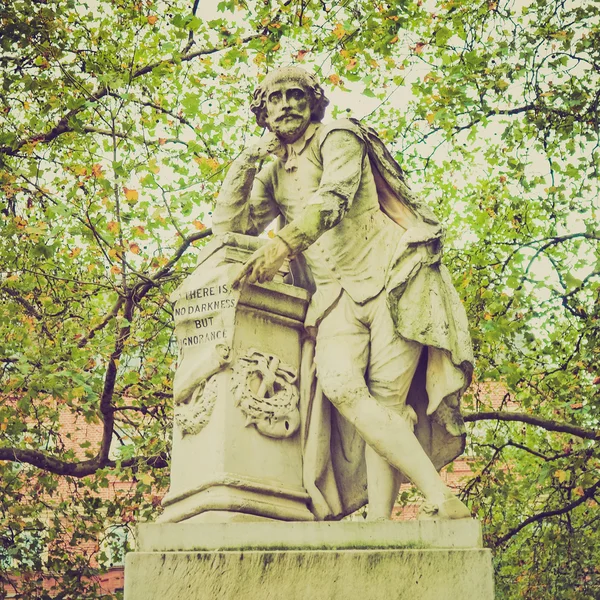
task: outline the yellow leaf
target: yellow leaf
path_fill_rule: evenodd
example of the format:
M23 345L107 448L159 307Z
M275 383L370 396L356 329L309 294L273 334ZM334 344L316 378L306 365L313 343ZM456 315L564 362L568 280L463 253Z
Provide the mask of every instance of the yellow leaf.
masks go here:
M107 227L108 231L114 234L117 234L119 230L119 224L115 221L110 221L107 223Z
M103 175L102 169L102 165L98 164L94 164L92 167L92 175L97 178L102 177Z
M335 36L339 39L343 38L346 33L346 32L342 24L343 23L338 22L332 32L334 36Z
M166 138L160 138L159 136L158 141L159 145L164 145L166 142L167 141Z
M85 393L85 389L83 386L79 386L72 389L72 393L74 397L79 398L83 397Z
M194 220L192 223L196 229L201 231L205 229L206 229L206 227L202 222L198 220Z
M273 230L269 230L267 233L268 237L272 239L275 237L275 232Z
M158 18L156 15L149 15L147 18L147 20L150 25L154 25L157 22Z
M137 475L137 479L140 481L144 484L150 486L153 480L151 473L143 473Z
M127 200L132 204L138 201L139 195L138 191L124 187L123 189Z
M140 252L140 248L138 244L134 242L135 243L130 243L129 248L131 252L135 254L139 254Z
M341 80L338 74L333 74L328 77L329 81L334 85L339 85L341 81Z
M117 265L113 265L111 268L111 272L116 275L118 275L122 273L121 269Z
M278 51L281 47L280 43L277 43L272 49L273 53L274 52Z
M26 101L23 104L23 106L24 110L28 111L30 107L30 103Z
M434 113L430 113L426 115L426 119L430 125L432 124L435 118L435 114Z
M194 156L194 160L198 165L207 167L214 171L220 166L217 160L213 158L209 158L202 156Z
M564 482L567 478L567 472L563 470L558 470L554 472L554 477L556 477L560 483Z

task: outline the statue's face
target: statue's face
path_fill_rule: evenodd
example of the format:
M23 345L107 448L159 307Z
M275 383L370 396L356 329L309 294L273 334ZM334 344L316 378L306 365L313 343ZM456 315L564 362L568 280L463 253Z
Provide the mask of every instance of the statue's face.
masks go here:
M273 132L285 143L292 143L301 137L311 121L311 108L308 95L298 82L284 80L270 85L267 91L266 106L266 123L269 130Z

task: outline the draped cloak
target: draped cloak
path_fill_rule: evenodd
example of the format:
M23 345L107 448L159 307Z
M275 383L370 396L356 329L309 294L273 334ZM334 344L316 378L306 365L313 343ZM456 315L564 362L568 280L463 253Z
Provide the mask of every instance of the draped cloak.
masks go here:
M452 283L448 270L441 264L443 230L433 213L408 188L402 170L373 130L353 119L339 121L328 128L350 130L365 143L376 185L381 210L405 231L390 264L385 285L389 309L397 332L402 338L415 341L426 347L409 390L407 402L416 412L418 420L414 433L438 470L464 452L465 442L464 423L459 410L460 397L470 384L473 370L473 356L465 310ZM311 509L318 520L339 519L367 503L366 469L364 455L364 442L353 427L337 411L324 396L317 380L314 359L314 338L304 340L300 378L300 403L304 485L311 498ZM310 274L302 273L303 263L294 259L295 281L310 282Z

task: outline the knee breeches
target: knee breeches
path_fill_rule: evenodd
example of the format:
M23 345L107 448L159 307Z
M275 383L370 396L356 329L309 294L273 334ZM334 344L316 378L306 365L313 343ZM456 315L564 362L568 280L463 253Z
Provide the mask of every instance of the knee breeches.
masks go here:
M318 329L315 359L319 381L325 394L334 405L351 402L361 395L369 394L382 404L400 413L406 413L406 397L419 360L422 348L420 344L400 338L396 333L384 292L363 305L357 304L343 291L337 303L321 322Z

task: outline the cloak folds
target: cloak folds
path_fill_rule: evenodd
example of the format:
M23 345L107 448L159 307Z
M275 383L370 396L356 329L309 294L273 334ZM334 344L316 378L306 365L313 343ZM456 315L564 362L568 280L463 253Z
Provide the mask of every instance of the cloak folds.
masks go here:
M473 356L465 310L452 283L448 270L441 264L443 230L431 210L412 193L406 184L402 170L374 131L355 120L343 120L329 126L330 129L345 129L353 132L365 143L375 179L381 211L405 231L390 263L385 287L390 311L398 334L405 339L416 341L426 347L409 391L407 403L414 408L418 418L415 434L438 470L464 452L465 442L464 423L459 410L459 399L470 383L473 370ZM303 347L300 380L300 403L304 485L311 498L311 509L318 520L339 519L367 503L366 469L364 455L364 442L353 427L343 418L324 396L317 380L314 362L314 340L306 339ZM296 273L295 280L307 279Z

